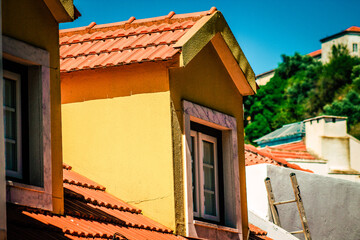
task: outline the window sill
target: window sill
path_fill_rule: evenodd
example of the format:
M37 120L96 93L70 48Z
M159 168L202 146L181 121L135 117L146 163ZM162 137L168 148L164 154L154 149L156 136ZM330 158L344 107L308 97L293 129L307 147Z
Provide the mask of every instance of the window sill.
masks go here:
M14 182L10 180L6 181L7 188L6 201L16 204L52 211L53 206L52 205L52 194L45 191L45 189L41 187Z
M194 225L208 228L216 229L218 230L230 232L239 234L240 233L238 229L224 226L219 225L211 223L199 221L198 220L194 220Z
M25 189L25 190L37 192L44 193L45 191L43 187L40 187L26 184L10 181L12 180L7 180L6 183L6 185L12 187L21 189Z

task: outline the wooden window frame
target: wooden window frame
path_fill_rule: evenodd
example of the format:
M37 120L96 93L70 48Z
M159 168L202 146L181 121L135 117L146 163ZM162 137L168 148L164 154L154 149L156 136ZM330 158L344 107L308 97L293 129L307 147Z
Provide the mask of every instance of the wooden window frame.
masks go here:
M194 146L195 154L194 152L195 179L191 179L195 183L193 187L195 189L196 199L197 201L195 202L197 211L193 211L194 217L201 218L212 221L219 222L220 220L220 209L219 204L220 200L219 195L219 173L218 166L219 162L218 161L217 144L217 140L216 138L206 134L192 130L191 131L191 137L194 137ZM204 169L203 156L203 140L214 144L214 169L215 191L216 216L205 214L205 185L204 174L203 167Z
M3 77L9 80L15 81L16 83L16 136L16 140L15 140L17 148L17 153L16 157L17 165L17 171L10 170L6 169L6 175L12 177L16 178L21 179L23 178L22 157L22 138L21 117L21 78L20 74L5 70L3 70ZM7 140L8 141L4 136L5 140L5 144ZM4 107L4 111L6 111L5 106Z
M194 216L196 217L200 217L200 211L201 207L199 203L200 202L199 189L200 184L199 183L199 173L198 175L199 169L199 164L198 143L198 136L197 132L192 130L191 133L191 137L195 138L194 139L194 146L193 144L194 152L194 160L193 158L195 169L195 179L193 179L194 183L195 192L197 201L195 202L197 211L193 211Z
M217 139L214 137L205 134L200 132L198 132L199 155L198 160L199 158L199 166L198 171L200 182L199 189L200 189L201 217L205 219L218 222L220 221L219 198L219 190L218 169L217 146ZM202 159L204 155L203 150L203 141L206 141L214 144L214 149L213 147L214 153L214 166L215 188L215 194L216 214L215 216L206 214L205 211L205 191L204 168L204 164Z

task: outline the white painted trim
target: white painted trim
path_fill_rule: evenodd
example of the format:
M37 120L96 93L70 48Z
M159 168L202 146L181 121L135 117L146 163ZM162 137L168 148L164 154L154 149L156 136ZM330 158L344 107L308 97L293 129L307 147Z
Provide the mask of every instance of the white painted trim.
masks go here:
M191 129L191 137L194 137L194 158L195 174L195 179L194 184L196 196L196 206L197 212L193 211L193 215L196 217L200 217L200 209L201 207L199 203L200 203L201 199L199 195L199 188L201 185L199 181L199 150L198 135L196 131L192 131ZM195 197L193 196L192 196L193 198Z
M3 77L16 82L16 110L15 108L16 114L16 132L17 134L15 142L17 147L17 154L16 158L17 164L17 171L7 170L6 171L6 175L20 179L24 178L23 177L22 158L22 141L21 112L21 78L20 74L19 74L5 70L3 70ZM6 143L6 138L5 141Z
M200 194L201 216L202 218L214 221L220 221L219 207L219 203L218 170L217 147L217 139L208 135L198 132L198 136L199 152L198 160L199 164L198 172L200 181ZM216 212L215 216L209 215L205 213L205 187L204 164L203 159L204 155L203 150L203 141L207 141L208 142L213 143L214 159L214 164L213 169L214 167L215 189L215 196Z

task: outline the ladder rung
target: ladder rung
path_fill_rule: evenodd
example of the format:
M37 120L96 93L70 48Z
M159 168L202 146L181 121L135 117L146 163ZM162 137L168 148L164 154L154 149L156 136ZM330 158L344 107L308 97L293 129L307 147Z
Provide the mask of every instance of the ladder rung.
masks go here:
M304 233L304 231L302 230L298 231L289 232L292 234L297 234Z
M287 204L288 203L296 202L295 198L294 200L283 201L277 202L272 203L275 205Z

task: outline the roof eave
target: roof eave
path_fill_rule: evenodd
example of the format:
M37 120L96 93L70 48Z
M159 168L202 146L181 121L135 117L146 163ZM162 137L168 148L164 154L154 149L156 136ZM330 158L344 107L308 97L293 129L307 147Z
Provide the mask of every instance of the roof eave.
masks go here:
M174 46L176 48L181 48L182 50L180 57L180 66L184 67L211 41L218 53L239 91L243 96L256 94L255 74L234 36L221 12L217 11L214 13L202 18L183 36L179 40Z
M43 0L58 23L69 22L74 21L75 19L75 11L76 11L72 0L68 1L60 0ZM77 16L79 16L79 12L77 12Z
M338 33L324 38L319 40L321 41L319 42L323 43L338 37L340 37L347 34L359 34L360 36L360 33L357 31L351 31L345 30L343 31Z

